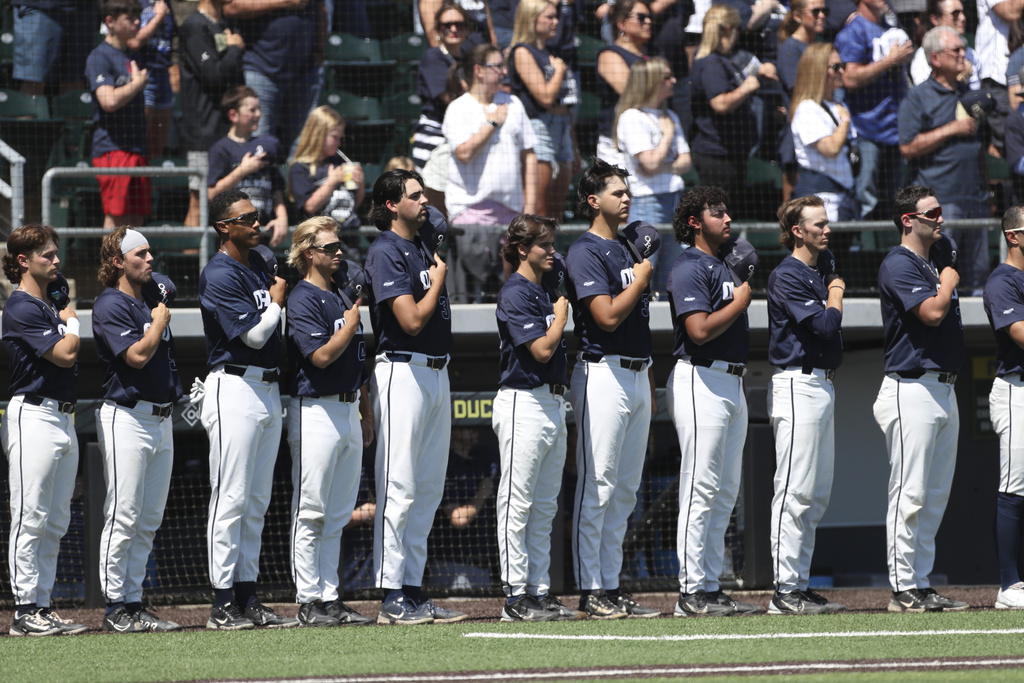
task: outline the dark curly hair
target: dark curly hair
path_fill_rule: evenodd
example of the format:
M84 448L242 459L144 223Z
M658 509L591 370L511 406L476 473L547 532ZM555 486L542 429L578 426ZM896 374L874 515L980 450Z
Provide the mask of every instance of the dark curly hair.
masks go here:
M12 284L19 285L21 281L22 269L19 265L17 259L18 255L29 255L40 251L51 241L59 248L59 238L55 229L51 226L39 224L28 224L18 228L11 233L7 240L7 253L3 255L2 261L4 273Z
M792 199L780 206L777 213L780 227L779 243L790 251L795 249L795 238L792 233L792 227L800 222L802 213L805 208L813 206L818 207L824 207L824 201L816 195L808 195L808 196Z
M549 231L553 234L558 231L558 222L551 218L530 214L524 214L515 217L510 223L506 233L506 242L502 247L501 252L504 259L514 267L518 267L522 259L517 249L521 245L530 250L536 241Z
M912 213L917 211L917 203L922 199L935 196L934 191L930 188L919 185L909 185L899 190L895 196L893 210L893 220L896 227L902 234L903 231L902 216L908 213Z
M126 232L130 226L124 225L105 235L102 241L100 252L100 266L97 277L100 283L107 287L116 287L121 274L120 270L113 264L113 257L122 257L121 244Z
M709 186L699 186L686 190L682 196L676 208L672 221L674 237L677 242L693 246L695 233L694 228L688 223L691 217L695 218L698 222L702 221L702 215L704 210L716 205L723 204L728 205L729 201L728 194L720 187L707 185Z
M372 192L372 207L370 213L370 218L379 231L389 230L398 213L387 208L386 202L390 201L396 203L406 196L406 181L415 179L422 187L423 181L419 173L402 169L393 169L382 174L374 184Z
M578 184L576 214L577 218L592 220L595 216L594 210L589 206L588 196L600 194L607 186L610 178L619 176L625 184L630 174L627 170L595 158L590 167L583 173Z

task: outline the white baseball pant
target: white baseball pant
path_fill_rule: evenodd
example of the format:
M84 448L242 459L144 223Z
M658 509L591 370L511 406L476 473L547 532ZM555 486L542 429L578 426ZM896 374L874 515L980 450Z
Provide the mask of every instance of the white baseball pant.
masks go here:
M776 468L772 506L771 543L775 584L778 591L785 593L807 589L816 530L830 499L834 468L834 386L822 370L813 370L814 374L803 374L802 369L778 370L772 377L768 409L775 439Z
M11 525L9 547L9 571L16 605L33 604L48 608L55 579L60 541L67 531L71 514L71 500L78 468L79 448L72 415L59 412L56 401L45 399L39 407L26 403L22 394L11 399L3 419L0 439L8 458L9 473Z
M201 420L208 434L210 445L211 496L208 525L208 548L211 583L214 589L231 588L235 582L255 582L258 578L262 530L271 495L273 473L282 433L282 410L278 385L261 381L264 370L250 366L243 377L226 374L222 369L215 369L207 378Z
M451 424L450 387L447 369L434 370L426 365L426 356L415 352L410 362L393 362L382 354L377 356L372 381L372 392L377 430L377 443L375 467L377 498L374 533L374 561L376 586L385 589L400 589L403 585L422 586L428 536L444 490L450 442Z
M717 591L724 564L725 534L737 498L742 476L742 457L748 422L747 405L741 377L731 375L717 367L699 367L679 359L670 374L667 387L667 401L680 444L681 455L677 548L681 592L692 593L698 590Z
M884 378L873 408L875 418L885 435L891 469L888 490L888 509L886 521L887 554L892 590L898 592L913 588L928 588L935 557L935 538L949 497L955 466L959 425L959 413L953 384L939 383L937 373L927 373L919 379L906 379L888 376Z
M292 545L291 563L297 603L308 603L319 599L329 603L338 598L341 543L343 528L350 519L355 505L361 470L362 438L357 403L343 403L336 398L319 398L299 397L291 401L288 412L288 440L292 456L292 477L293 487L291 541Z
M570 399L577 424L577 444L576 453L578 477L575 498L572 537L576 582L580 590L618 590L623 556L622 546L629 517L634 512L646 454L652 407L648 370L634 371L620 366L620 356L610 355L597 362L579 361L572 373Z
M998 492L1020 496L1024 496L1024 424L1018 424L1017 429L1012 428L1014 417L1019 422L1024 414L1024 383L1017 374L1013 376L995 378L989 397L990 417L994 431L999 435L1000 445L1000 474Z
M156 533L162 521L168 495L173 462L172 419L152 415L153 403L140 402L133 410L106 401L97 412L99 442L103 453L104 474L107 486L104 508L104 523L100 544L100 586L107 602L141 602L148 560Z
M566 405L563 398L552 394L548 385L532 389L500 388L493 403L492 425L499 441L501 474L496 497L497 529L501 579L507 596L546 595L550 588L551 534L566 455Z

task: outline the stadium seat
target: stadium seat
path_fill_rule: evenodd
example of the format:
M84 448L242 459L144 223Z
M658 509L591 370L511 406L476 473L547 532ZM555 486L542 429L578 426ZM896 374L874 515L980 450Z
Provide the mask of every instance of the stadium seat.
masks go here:
M429 46L426 38L422 35L414 33L406 33L384 40L381 46L383 57L389 60L395 60L401 62L418 63Z
M330 35L327 42L326 57L327 80L328 88L335 90L346 90L365 97L380 97L394 78L398 62L391 60L383 61L380 42L373 39L363 39L343 33L335 33Z
M578 62L585 63L596 62L598 53L605 45L604 41L584 34L576 34L575 41Z
M986 164L988 177L990 181L1003 181L1010 180L1010 170L1008 164L1004 159L995 157L991 155L986 154Z
M381 45L379 41L369 38L363 39L346 33L333 33L328 37L325 57L327 61L336 62L362 61L367 62L378 62L383 61Z
M61 141L55 148L52 165L66 166L91 157L91 145L93 126L93 97L89 91L75 90L53 98L52 107L54 116L63 119L64 125Z
M336 110L348 121L377 119L381 118L381 108L379 99L371 97L364 97L342 90L337 91L326 91L321 98L321 104L325 104Z
M189 178L185 176L156 176L151 179L152 197L152 206L151 215L154 221L158 221L162 224L176 224L187 213L189 205L189 191L188 186ZM150 160L149 165L160 167L188 167L187 159L171 157L158 157Z
M44 120L50 118L49 104L45 96L30 96L13 89L0 89L0 118L7 119L35 119Z
M384 115L390 118L401 120L409 120L416 121L419 119L422 107L422 101L418 94L414 92L401 92L386 98L382 102Z

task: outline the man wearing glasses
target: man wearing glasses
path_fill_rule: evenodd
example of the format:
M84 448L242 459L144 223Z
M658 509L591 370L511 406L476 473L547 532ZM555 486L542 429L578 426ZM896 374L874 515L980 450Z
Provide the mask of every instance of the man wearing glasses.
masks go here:
M922 47L932 68L929 80L911 89L899 110L900 151L909 162L911 182L933 188L946 219L981 218L989 215L981 137L977 121L961 103L960 96L967 91L967 85L958 81L965 68L965 50L962 39L955 29L947 26L932 28L925 36ZM959 229L952 232L959 247L965 288L980 292L988 272L988 240L986 230Z
M884 258L878 274L885 343L885 376L873 407L874 416L885 435L891 468L886 526L889 577L893 593L887 610L895 612L917 612L967 609L967 603L942 597L930 587L929 577L935 560L935 539L949 496L955 466L959 419L954 383L964 360L965 348L960 309L956 289L960 277L951 266L939 270L930 258L930 248L941 239L943 210L931 188L911 184L896 194L893 219L902 241Z
M279 324L287 283L274 275L253 249L260 244L260 225L257 212L247 194L234 188L215 197L209 207L220 241L220 246L200 275L199 296L210 370L204 386L198 379L193 388L193 400L202 399L201 420L210 440L211 496L208 527L209 568L215 596L207 628L223 630L251 629L256 625L277 628L298 626L298 619L281 617L262 604L256 594L262 531L271 493L272 479L282 431L282 413L278 383L278 369L283 351Z

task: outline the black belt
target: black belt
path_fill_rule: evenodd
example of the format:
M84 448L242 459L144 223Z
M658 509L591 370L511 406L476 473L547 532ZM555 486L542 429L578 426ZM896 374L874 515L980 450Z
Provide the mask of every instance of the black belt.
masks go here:
M358 397L358 393L354 391L350 392L345 392L339 393L339 401L346 403L355 403Z
M66 414L74 414L76 407L76 402L66 402L53 399L37 394L31 393L27 393L23 395L24 397L24 402L38 407L48 400L56 401L59 412Z
M443 369L446 365L448 360L447 356L424 356L426 360L425 364L428 368L436 370ZM408 353L394 352L390 351L384 354L391 362L407 363L412 360L412 354Z
M162 418L167 418L172 416L174 404L172 403L160 404L152 404L152 415ZM115 401L116 405L129 409L134 409L138 405L139 401Z
M957 378L957 373L949 372L937 372L939 383L954 384ZM921 370L919 371L913 371L895 372L900 377L906 379L918 379L924 376L928 371Z
M248 369L248 366L241 366L225 364L223 367L225 372L230 375L244 377ZM263 369L261 381L265 383L273 383L278 381L280 372L276 369Z
M809 375L813 374L814 370L821 370L824 374L826 380L833 380L836 374L836 369L815 368L812 366L804 366L800 368L802 374ZM787 371L792 369L796 369L796 366L785 366L783 369Z
M642 371L647 367L648 359L629 359L620 357L619 361L620 367L636 372ZM582 353L582 359L587 362L600 362L605 356L601 354L591 353Z
M563 384L555 383L549 383L548 386L552 394L556 396L564 396L567 391L567 385Z
M746 371L746 364L728 363L725 371L729 374L734 376L743 377ZM693 365L701 367L709 368L713 367L714 360L695 357L690 357L689 362Z

